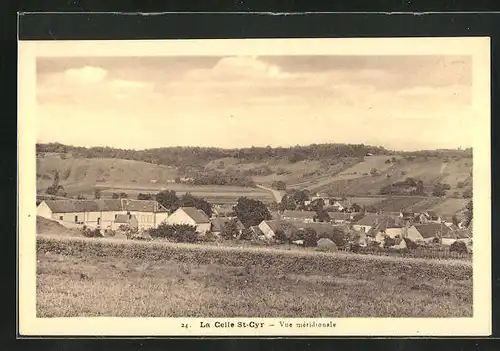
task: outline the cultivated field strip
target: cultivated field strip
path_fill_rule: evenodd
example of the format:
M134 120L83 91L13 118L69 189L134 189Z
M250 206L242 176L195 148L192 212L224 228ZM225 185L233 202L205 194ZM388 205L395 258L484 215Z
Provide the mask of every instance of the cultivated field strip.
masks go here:
M288 250L261 248L223 247L195 244L160 242L121 241L114 239L103 239L38 236L37 241L37 251L58 253L63 255L108 257L112 259L125 257L146 259L154 261L163 260L174 260L184 262L195 262L201 264L215 263L234 266L246 266L257 265L279 271L302 273L338 271L344 269L351 272L358 264L360 271L365 270L369 274L400 274L411 269L411 275L422 273L422 278L426 277L464 279L472 279L472 262L461 260L440 260L369 255L358 255L350 253L328 253L312 251Z

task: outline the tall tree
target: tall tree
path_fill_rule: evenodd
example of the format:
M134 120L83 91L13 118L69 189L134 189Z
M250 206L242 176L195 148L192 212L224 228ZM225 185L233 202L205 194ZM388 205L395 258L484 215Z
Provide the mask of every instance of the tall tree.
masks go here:
M181 197L178 202L179 206L182 207L194 207L201 210L205 212L207 216L211 217L212 215L212 206L209 202L202 198L196 197L190 194L191 193L187 193Z
M172 190L168 191L162 191L156 194L156 201L166 208L169 211L175 211L179 206L179 199L176 194L175 191Z
M264 220L270 220L272 217L268 209L265 204L258 200L251 199L246 197L241 197L233 208L234 213L240 220L244 226L248 228L248 227L260 224Z

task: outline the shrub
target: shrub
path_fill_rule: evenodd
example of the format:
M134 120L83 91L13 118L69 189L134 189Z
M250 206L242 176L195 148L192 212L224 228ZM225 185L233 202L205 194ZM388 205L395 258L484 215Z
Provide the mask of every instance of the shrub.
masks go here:
M212 232L207 232L202 238L201 236L201 241L208 242L215 242L217 240L217 236Z
M88 228L84 226L82 229L82 232L83 236L87 237L98 238L102 238L103 236L100 230L98 229L94 229Z
M461 241L456 241L450 245L450 252L467 253L468 251L467 247L465 243Z

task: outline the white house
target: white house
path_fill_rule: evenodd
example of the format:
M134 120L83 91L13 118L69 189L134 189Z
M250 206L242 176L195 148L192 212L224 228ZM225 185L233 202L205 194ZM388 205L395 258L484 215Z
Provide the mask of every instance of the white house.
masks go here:
M92 228L113 229L116 227L116 221L119 215L128 215L130 220L134 216L137 221L137 225L139 229L146 229L156 227L168 218L168 212L165 207L153 200L105 199L94 200L46 200L41 202L37 208L37 215L52 220L56 221L66 227L79 228L85 225Z
M193 207L180 207L167 218L166 223L170 225L188 225L195 226L198 233L203 234L208 233L211 229L211 223L209 218L203 211Z

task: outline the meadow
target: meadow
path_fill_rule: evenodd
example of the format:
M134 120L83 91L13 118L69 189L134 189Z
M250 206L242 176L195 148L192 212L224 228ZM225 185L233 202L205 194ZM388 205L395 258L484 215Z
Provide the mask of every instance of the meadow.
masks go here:
M127 241L112 239L98 239L39 235L37 239L37 317L97 316L148 317L418 317L472 317L472 267L470 262L454 260L439 261L435 260L320 252L301 250L282 250L257 247L221 247L196 244Z

